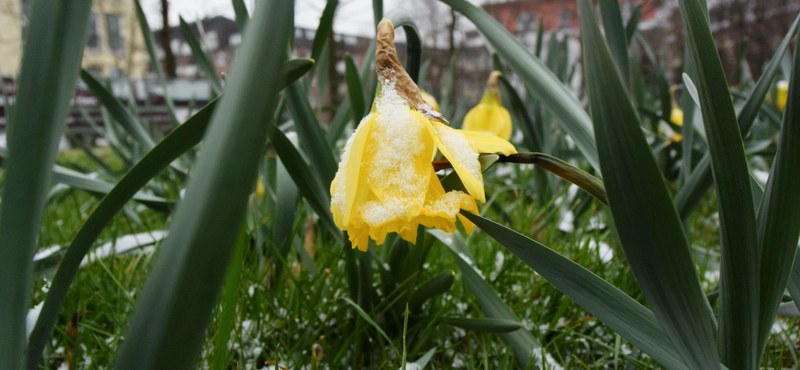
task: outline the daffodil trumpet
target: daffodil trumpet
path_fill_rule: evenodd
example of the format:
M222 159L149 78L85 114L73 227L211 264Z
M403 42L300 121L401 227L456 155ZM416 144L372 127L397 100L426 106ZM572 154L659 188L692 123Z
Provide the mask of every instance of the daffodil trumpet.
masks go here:
M481 132L494 135L504 140L509 140L512 134L512 122L511 117L508 111L501 103L501 94L498 85L498 80L501 75L499 71L492 71L487 81L487 86L480 103L470 110L464 118L463 129L471 131Z
M394 28L391 21L385 19L378 25L376 57L375 61L380 85L372 110L361 122L355 132L345 144L338 170L331 184L331 211L337 226L347 232L353 247L366 252L370 237L380 246L392 231L411 243L416 241L418 226L434 227L447 232L455 232L455 221L459 217L467 232L471 232L475 226L458 213L462 210L477 212L476 200L485 201L482 172L478 158L481 153L513 154L517 151L508 141L487 134L457 130L449 127L446 119L423 100L420 90L400 64L394 45ZM438 150L448 159L466 191L445 191L430 161Z

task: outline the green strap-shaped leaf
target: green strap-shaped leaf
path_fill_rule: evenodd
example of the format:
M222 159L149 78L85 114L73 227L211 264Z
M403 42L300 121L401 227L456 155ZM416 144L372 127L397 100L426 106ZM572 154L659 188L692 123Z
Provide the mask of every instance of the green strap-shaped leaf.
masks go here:
M349 95L349 100L352 107L353 114L356 121L360 121L365 115L365 107L362 84L358 72L357 68L350 54L348 52L345 56L345 62L346 76Z
M321 182L325 184L330 184L334 177L337 170L338 166L334 158L332 150L326 139L324 131L308 101L307 93L303 88L301 82L296 82L288 87L286 93L287 101L289 110L293 118L300 142L300 146L307 155L313 169L321 175Z
M408 12L402 9L396 8L386 13L385 18L390 19L395 29L402 27L406 34L406 44L407 44L405 69L415 83L418 83L421 65L421 51L422 47L420 33L415 21Z
M468 254L466 243L460 233L446 234L438 230L429 229L428 233L432 234L450 249L463 277L464 281L475 296L484 314L491 319L499 319L519 323L519 319L514 313L500 298L487 282L477 272ZM541 345L528 330L517 330L517 331L499 334L500 338L513 349L517 364L522 368L528 368L532 358L536 357L539 365L542 359L537 356Z
M320 20L312 42L311 55L311 59L317 60L319 59L324 47L328 40L329 36L333 29L333 24L335 12L338 6L339 2L338 0L328 0L320 18Z
M782 40L775 54L770 61L746 101L744 106L737 116L740 131L743 136L747 135L755 120L766 95L769 91L792 39L797 32L800 21L800 14L798 16ZM683 220L688 218L713 182L711 173L710 156L707 152L698 163L685 184L676 194L675 203Z
M243 0L232 0L232 3L235 15L235 19L238 27L241 33L244 34L247 22L249 21L249 16L247 8Z
M637 4L631 14L627 24L625 28L626 37L628 44L632 40L637 29L639 21L641 16L641 11L644 4Z
M499 23L482 10L464 0L441 0L472 21L498 53L521 79L542 105L554 113L562 127L572 138L581 152L594 169L599 171L599 165L591 120L579 101L539 59L535 57L513 36Z
M329 189L325 186L321 180L309 167L298 150L285 135L282 131L271 123L268 132L270 142L278 156L290 175L305 199L320 218L321 223L330 231L333 236L342 242L342 234L336 225L330 212L330 202Z
M60 1L56 0L40 0L32 4L23 53L14 113L6 133L10 156L6 164L0 209L0 304L0 368L17 370L22 367L25 344L25 316L31 302L32 282L32 261L47 193L60 137L64 131L66 119L74 92L81 59L86 40L91 6L91 0Z
M137 117L105 86L100 82L86 70L80 70L80 77L92 93L108 111L112 118L118 122L128 133L131 137L148 150L155 146L153 139L141 124Z
M626 87L630 86L630 72L628 52L628 39L622 17L618 0L601 0L599 3L603 25L607 42L616 66L622 77L624 83Z
M211 86L211 88L215 95L220 95L222 92L222 88L219 77L209 55L202 47L191 26L185 22L183 18L179 16L180 30L186 42L189 45L196 62L205 75Z
M699 0L680 0L680 7L694 73L693 78L697 88L710 156L719 212L721 239L721 284L718 345L720 358L723 364L743 369L755 369L760 361L757 351L759 316L759 260L755 213L752 200L748 167L741 134L722 65L711 33L707 17Z
M513 230L480 216L465 212L464 215L535 271L590 313L645 353L669 369L688 369L672 342L652 312L618 289L585 268L545 246Z
M516 321L493 318L468 318L446 317L441 317L437 321L450 325L480 333L491 333L500 334L512 332L522 329L520 322Z
M758 213L759 250L761 254L760 288L761 298L760 309L759 358L763 352L791 270L797 250L800 233L800 191L797 191L797 185L800 181L800 167L797 162L800 157L800 90L800 48L795 48L793 67L777 151Z
M641 130L639 120L602 36L588 0L579 0L584 66L587 90L607 196L619 237L632 270L656 317L689 369L714 369L718 367L711 311L695 272L686 236L664 180L649 146Z
M170 234L162 245L151 269L115 364L115 369L188 369L194 366L201 351L205 335L246 210L248 199L257 175L257 165L267 138L267 122L271 121L281 87L281 65L285 61L289 37L292 33L294 1L273 0L260 2L243 41L226 93L213 115L206 134L204 146L187 187L186 196L177 209L170 228Z

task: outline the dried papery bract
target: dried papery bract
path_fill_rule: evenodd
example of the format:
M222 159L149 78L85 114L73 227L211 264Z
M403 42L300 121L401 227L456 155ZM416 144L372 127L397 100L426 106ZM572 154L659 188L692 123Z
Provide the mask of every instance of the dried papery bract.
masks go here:
M401 65L394 44L394 26L390 20L384 19L378 24L376 44L377 44L375 62L380 82L385 85L390 81L394 82L395 88L399 95L407 101L410 106L421 113L427 118L433 121L448 123L446 119L423 99L419 88Z

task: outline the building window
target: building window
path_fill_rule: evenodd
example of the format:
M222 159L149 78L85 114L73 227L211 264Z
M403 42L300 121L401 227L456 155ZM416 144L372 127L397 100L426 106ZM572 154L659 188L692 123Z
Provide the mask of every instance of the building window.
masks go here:
M571 15L569 10L567 9L563 9L560 11L559 24L560 28L568 28L570 27L571 19Z
M93 12L90 15L88 29L88 35L86 47L90 50L96 51L100 49L100 41L99 34L97 28L97 14Z
M516 28L517 32L522 32L534 29L534 15L531 13L525 12L518 15Z
M106 17L107 29L108 45L110 50L117 55L121 55L123 52L123 45L121 31L121 18L119 15L111 14L107 14Z

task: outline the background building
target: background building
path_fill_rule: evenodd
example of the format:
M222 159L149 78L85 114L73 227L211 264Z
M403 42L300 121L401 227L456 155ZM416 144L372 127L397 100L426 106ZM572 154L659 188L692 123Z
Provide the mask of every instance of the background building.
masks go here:
M132 0L94 0L90 18L86 45L82 63L83 67L100 76L111 78L126 77L137 79L144 77L148 69L148 61ZM0 0L0 56L0 76L15 76L19 71L23 43L29 10L33 0Z

